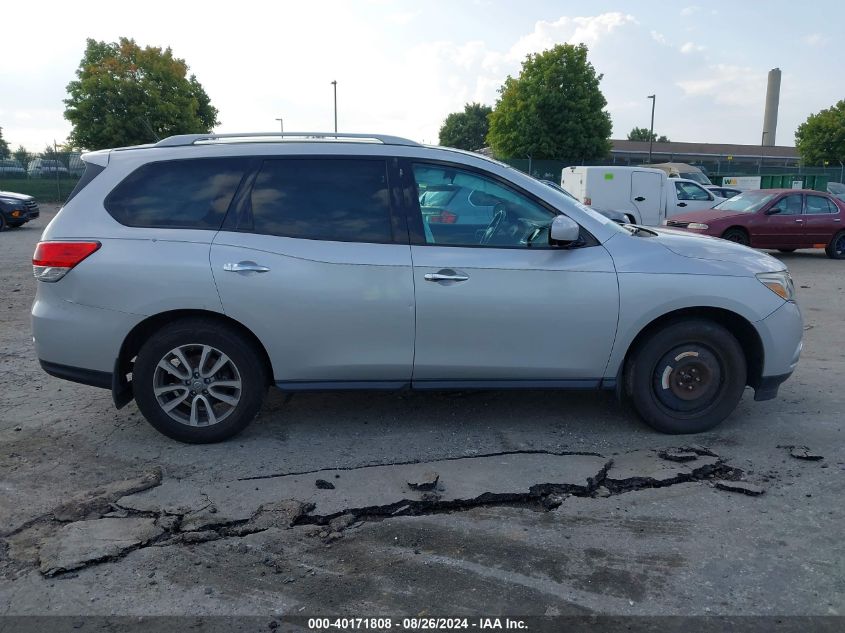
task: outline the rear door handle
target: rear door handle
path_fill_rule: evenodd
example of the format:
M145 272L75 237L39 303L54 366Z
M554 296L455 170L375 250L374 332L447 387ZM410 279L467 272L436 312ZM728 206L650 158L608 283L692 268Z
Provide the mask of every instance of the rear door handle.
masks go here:
M456 282L465 281L469 279L468 275L464 275L455 273L448 274L440 273L429 273L424 275L424 279L427 281L437 282L442 281L454 281Z
M639 196L634 198L634 200L638 202L642 202L642 201L646 200L646 198L642 196Z
M269 272L270 268L258 264L252 261L243 261L236 263L225 263L222 270L229 272L255 272L260 273Z
M795 219L795 222L798 223L803 223L803 219Z
M677 206L682 207L686 207L687 205L687 203L683 202L679 202Z

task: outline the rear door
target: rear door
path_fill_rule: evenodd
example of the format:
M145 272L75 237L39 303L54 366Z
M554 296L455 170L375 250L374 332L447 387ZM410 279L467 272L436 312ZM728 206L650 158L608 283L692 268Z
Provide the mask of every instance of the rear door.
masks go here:
M641 223L649 225L659 225L661 218L661 194L662 174L643 171L634 171L631 176L631 186L630 201L639 214Z
M837 232L842 229L842 214L838 206L829 197L821 195L807 194L806 199L804 218L804 229L807 245L819 248L825 248Z
M399 221L393 213L395 202L390 173L395 173L395 160L384 158L332 157L283 157L257 160L249 185L240 189L234 214L231 210L211 249L211 265L225 313L249 327L266 346L278 386L304 388L326 386L369 387L394 387L409 383L412 368L414 325L414 304L411 259L403 215Z

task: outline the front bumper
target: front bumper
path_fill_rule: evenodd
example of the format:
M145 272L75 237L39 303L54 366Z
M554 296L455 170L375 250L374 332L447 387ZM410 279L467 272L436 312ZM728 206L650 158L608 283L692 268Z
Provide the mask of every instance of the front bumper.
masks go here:
M755 400L766 400L776 397L780 385L791 376L797 366L803 346L803 319L798 305L793 302L785 302L782 306L764 319L754 324L763 343L764 360L763 369L759 383L755 388Z

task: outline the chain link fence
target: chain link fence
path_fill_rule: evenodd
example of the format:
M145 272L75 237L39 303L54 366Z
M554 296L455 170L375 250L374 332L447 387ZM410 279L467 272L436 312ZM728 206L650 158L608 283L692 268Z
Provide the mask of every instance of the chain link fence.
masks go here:
M34 196L40 202L63 202L75 186L85 169L84 163L80 158L80 152L70 152L48 149L40 153L32 153L20 151L12 152L8 157L0 159L0 191L10 191Z

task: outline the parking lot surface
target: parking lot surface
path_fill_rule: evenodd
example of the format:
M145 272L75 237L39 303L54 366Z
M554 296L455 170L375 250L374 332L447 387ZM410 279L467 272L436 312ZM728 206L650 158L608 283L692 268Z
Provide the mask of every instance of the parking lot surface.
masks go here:
M749 389L734 414L712 433L674 438L653 432L608 393L519 392L283 394L272 390L259 419L232 441L215 445L182 445L160 435L142 419L134 403L116 412L109 392L51 378L41 370L33 351L28 317L36 286L29 261L42 229L56 211L46 205L39 220L0 235L0 603L6 614L336 614L341 615L582 614L839 615L845 613L845 550L842 537L845 514L845 390L844 263L827 259L822 250L779 255L792 271L805 320L805 345L801 364L775 400L755 404Z

